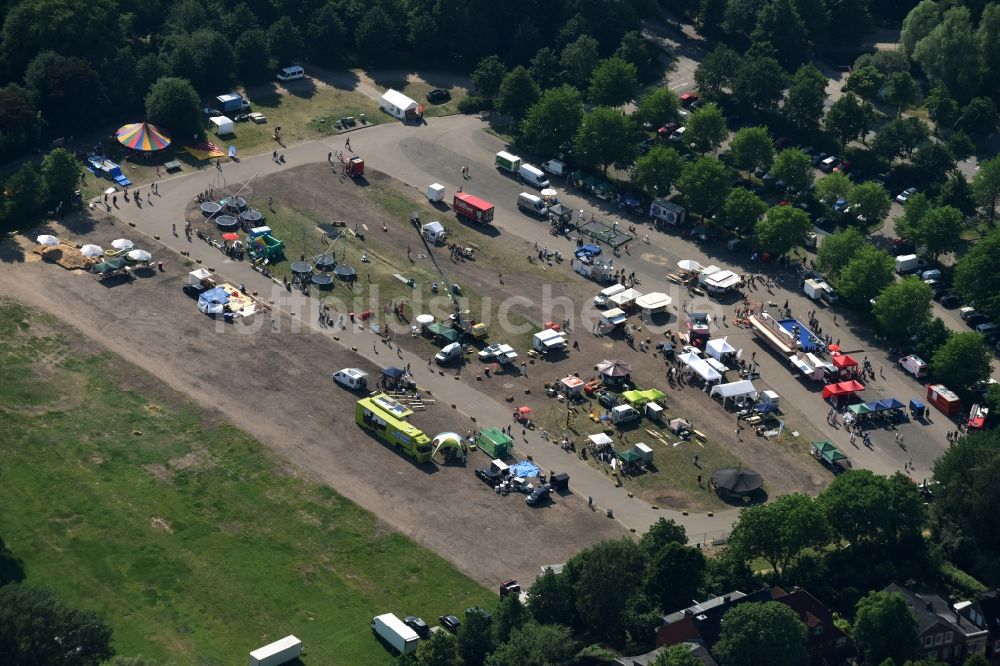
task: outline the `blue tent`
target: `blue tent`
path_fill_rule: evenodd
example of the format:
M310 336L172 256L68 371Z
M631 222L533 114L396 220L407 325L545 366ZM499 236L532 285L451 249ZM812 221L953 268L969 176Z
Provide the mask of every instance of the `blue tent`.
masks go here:
M887 410L887 407L880 401L873 401L864 404L871 410L872 413L876 413Z
M600 247L592 244L588 244L580 247L576 250L575 254L578 256L585 254L588 254L592 256L599 256L602 251Z
M383 375L389 378L396 379L401 378L405 374L404 370L394 366L386 367L382 372Z
M764 414L778 411L778 407L774 404L769 402L763 402L765 403L760 403L755 406L755 411L760 414Z
M204 292L199 296L199 300L215 304L226 304L229 300L229 296L226 290L221 287L215 287Z
M904 407L903 403L894 397L892 398L885 399L879 402L886 402L888 406L888 409L900 409Z

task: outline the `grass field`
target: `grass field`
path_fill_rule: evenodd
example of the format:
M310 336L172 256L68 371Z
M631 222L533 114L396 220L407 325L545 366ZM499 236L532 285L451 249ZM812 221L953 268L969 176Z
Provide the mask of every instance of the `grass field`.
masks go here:
M5 434L0 443L0 534L25 564L28 583L52 586L72 605L98 611L114 629L117 652L144 655L183 664L243 664L248 651L292 632L305 642L307 664L388 664L393 660L367 629L370 618L378 612L415 613L429 619L476 604L491 607L494 595L459 573L447 562L380 524L375 517L325 487L302 480L242 432L178 402L138 370L109 355L86 355L72 348L56 324L9 301L0 301L0 373L0 426ZM120 381L147 387L135 392L119 389Z

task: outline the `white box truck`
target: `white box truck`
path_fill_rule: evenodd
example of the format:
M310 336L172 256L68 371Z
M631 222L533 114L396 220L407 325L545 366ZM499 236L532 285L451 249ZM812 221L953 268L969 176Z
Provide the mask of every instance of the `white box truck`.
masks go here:
M419 638L415 631L406 625L392 613L387 613L373 618L371 622L371 627L373 632L401 654L412 652L416 650Z
M542 170L530 164L524 163L519 167L518 175L520 180L529 184L538 189L544 189L549 187L550 183Z
M292 634L275 642L252 651L249 656L248 666L277 666L291 661L301 656L303 650L301 641Z
M900 274L906 274L921 270L927 266L927 262L913 253L908 255L902 255L895 257L895 271Z
M368 385L368 373L356 368L343 368L333 374L332 378L334 382L352 391L358 391L367 389Z

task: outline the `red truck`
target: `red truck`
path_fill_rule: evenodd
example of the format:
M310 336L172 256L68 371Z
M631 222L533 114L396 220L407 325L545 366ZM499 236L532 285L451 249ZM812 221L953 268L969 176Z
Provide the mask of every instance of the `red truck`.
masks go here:
M493 221L495 206L489 202L469 194L459 192L454 195L453 207L457 214L478 223L489 224Z

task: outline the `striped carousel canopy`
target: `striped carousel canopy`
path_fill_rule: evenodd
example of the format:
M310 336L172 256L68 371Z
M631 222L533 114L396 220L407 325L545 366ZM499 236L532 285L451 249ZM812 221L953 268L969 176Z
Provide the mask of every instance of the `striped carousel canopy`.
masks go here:
M161 129L153 125L144 122L129 124L122 127L116 133L118 141L123 145L134 150L149 151L161 150L169 146L171 141L168 135Z

